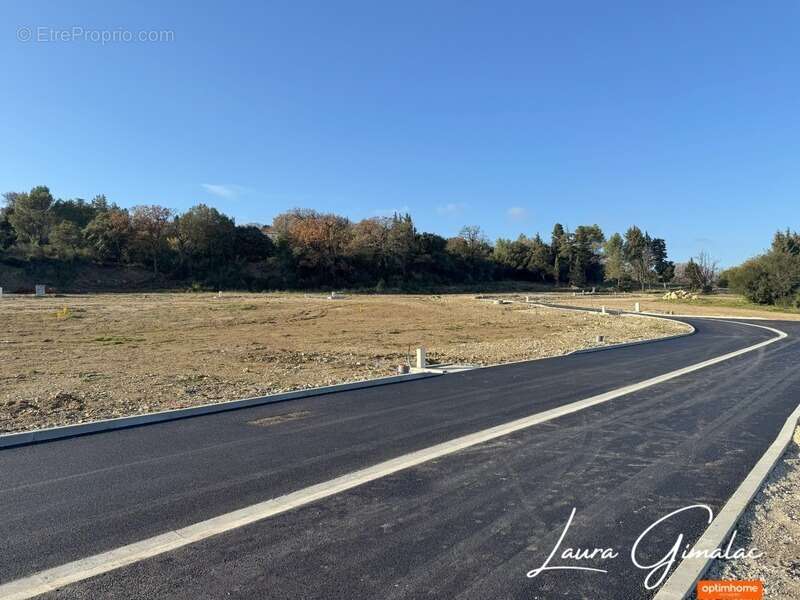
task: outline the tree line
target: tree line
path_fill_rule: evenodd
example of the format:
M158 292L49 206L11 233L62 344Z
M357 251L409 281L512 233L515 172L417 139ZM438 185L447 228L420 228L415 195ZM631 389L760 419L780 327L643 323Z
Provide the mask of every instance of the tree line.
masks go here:
M720 283L742 294L753 303L800 308L800 233L788 230L779 231L774 235L770 249L765 253L752 258L740 265L723 271L720 275Z
M675 264L668 260L666 242L635 226L606 238L599 225L580 225L572 231L557 223L546 241L539 234L490 242L478 226L465 226L457 236L447 238L434 233L417 231L410 214L368 218L355 222L341 215L297 208L275 216L270 225L237 225L232 218L205 204L199 204L180 214L159 205L138 205L126 210L99 195L90 201L79 199L55 200L47 186L38 186L27 192L6 192L0 213L0 259L31 262L50 261L71 265L91 262L104 265L145 266L165 282L196 282L201 286L259 289L291 289L344 287L384 289L420 289L446 285L473 284L509 280L578 287L608 285L618 288L645 287L669 282L675 274Z

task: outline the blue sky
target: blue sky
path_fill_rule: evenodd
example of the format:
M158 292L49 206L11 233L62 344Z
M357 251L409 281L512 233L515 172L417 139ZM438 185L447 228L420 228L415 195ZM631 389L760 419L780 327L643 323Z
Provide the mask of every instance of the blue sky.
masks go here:
M479 224L490 237L549 232L555 220L570 226L598 222L608 234L635 223L667 240L672 259L683 260L704 248L728 266L766 248L775 229L798 226L800 179L800 44L797 37L800 4L793 2L471 2L463 1L277 2L44 2L19 0L0 6L0 52L4 84L0 93L0 190L20 190L47 183L57 197L90 197L101 192L123 206L158 202L180 211L200 202L211 203L243 222L269 222L275 213L296 206L339 212L355 219L402 210L411 212L419 228L453 236L463 224ZM103 32L172 31L172 42L92 42ZM54 40L64 30L73 39Z

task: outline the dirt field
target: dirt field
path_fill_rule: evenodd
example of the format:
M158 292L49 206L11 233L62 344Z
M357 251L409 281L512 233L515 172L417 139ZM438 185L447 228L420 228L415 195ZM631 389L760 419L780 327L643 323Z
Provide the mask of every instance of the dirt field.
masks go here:
M594 345L599 333L610 343L670 335L684 330L681 324L653 320L573 313L513 304L498 305L468 296L354 296L339 300L291 294L194 294L127 294L36 298L6 295L0 302L0 433L167 409L389 375L412 354L416 346L425 345L434 361L486 364L561 354Z
M749 303L741 297L732 294L700 296L697 300L663 300L661 294L655 293L640 294L628 293L613 295L604 294L592 295L574 295L570 293L546 293L529 296L533 299L553 303L596 308L603 306L613 309L634 310L635 303L639 301L641 310L655 313L716 316L727 316L747 318L760 318L784 320L800 320L800 312L788 312L772 307L761 307Z

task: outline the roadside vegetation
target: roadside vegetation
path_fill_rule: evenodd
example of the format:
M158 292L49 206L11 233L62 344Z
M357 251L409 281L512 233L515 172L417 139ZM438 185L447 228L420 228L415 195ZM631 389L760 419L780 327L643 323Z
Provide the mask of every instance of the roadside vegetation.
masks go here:
M181 214L159 205L143 205L122 209L100 194L90 201L79 199L55 199L48 188L40 185L27 192L6 192L0 215L0 283L9 292L31 292L33 281L44 281L61 290L216 289L263 290L359 289L375 292L486 289L545 286L640 288L669 283L677 268L668 258L666 242L635 226L607 237L598 225L581 225L571 231L556 223L548 241L537 235L489 241L478 226L465 226L456 237L446 238L434 233L418 231L410 215L403 214L352 221L343 216L299 208L275 216L271 224L239 224L216 209L201 203Z
M723 271L720 275L720 283L741 294L750 301L756 304L796 309L800 308L800 234L788 230L776 233L768 252L750 259L739 266Z

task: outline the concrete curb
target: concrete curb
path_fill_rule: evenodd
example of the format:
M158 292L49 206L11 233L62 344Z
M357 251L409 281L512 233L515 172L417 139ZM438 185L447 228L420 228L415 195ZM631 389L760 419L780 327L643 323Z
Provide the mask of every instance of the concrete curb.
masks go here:
M641 316L668 319L699 318L708 319L733 320L743 320L748 321L752 320L775 321L780 321L785 319L754 316L708 315L710 314L668 314L649 311L643 311L637 312L619 309L607 309L605 314L611 314L621 316ZM540 306L549 308L587 312L598 313L602 314L600 310L592 307L583 307L571 305L555 304L550 304L543 302L535 302L531 301L526 304Z
M578 350L568 353L571 355L589 353L608 350L653 343L681 338L693 335L697 332L694 327L687 323L691 329L691 330L685 333L677 334L665 337L652 339L640 340L590 348Z
M719 315L703 315L681 314L664 315L660 313L645 312L638 313L638 314L653 315L677 318L702 318L726 320L752 320L775 321L780 321L784 319L771 319L767 317L751 316L741 316ZM630 314L637 314L635 313L627 313Z
M538 302L529 302L526 304L567 311L588 312L596 314L606 314L627 317L639 317L656 319L670 321L677 321L676 316L666 316L649 313L630 313L623 311L608 311L604 313L597 309L582 307L576 307L564 305L554 305ZM690 336L696 334L696 328L688 323L683 323L690 327L690 331L687 332L659 338L640 340L577 350L567 354L570 355L588 353L653 343L675 339Z
M730 535L744 512L767 478L786 451L792 441L794 431L800 421L800 404L789 417L776 438L724 506L692 549L693 557L684 559L652 600L682 600L690 596L695 590L696 585L715 559L703 557L717 548L722 548L725 541Z
M404 382L440 376L438 373L415 373L392 376L322 387L294 391L271 395L178 409L162 411L148 414L102 420L73 425L0 435L0 449L102 432L223 412L315 396Z

